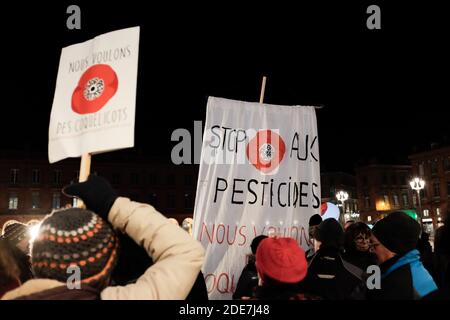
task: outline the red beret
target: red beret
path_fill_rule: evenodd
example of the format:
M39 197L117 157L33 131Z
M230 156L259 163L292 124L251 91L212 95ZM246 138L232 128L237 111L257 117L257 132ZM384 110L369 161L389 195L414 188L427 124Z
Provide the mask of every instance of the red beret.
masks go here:
M293 238L265 238L259 245L256 254L256 264L257 270L263 279L266 276L273 280L282 283L297 283L304 279L307 273L307 269L308 267L304 251Z

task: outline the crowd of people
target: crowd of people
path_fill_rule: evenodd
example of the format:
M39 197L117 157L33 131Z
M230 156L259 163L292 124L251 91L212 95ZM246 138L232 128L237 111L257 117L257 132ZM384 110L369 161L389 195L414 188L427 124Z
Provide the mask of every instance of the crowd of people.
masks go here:
M420 224L403 212L394 212L376 223L372 229L362 222L349 221L343 228L338 221L333 218L322 220L319 214L310 217L309 228L311 247L305 252L292 239L282 238L266 238L258 242L259 246L256 251L252 246L252 252L257 252L249 264L254 265L258 275L252 274L253 282L248 281L248 269L254 268L246 266L238 283L234 298L247 299L258 298L302 300L408 300L431 299L450 299L450 247L448 222L436 231L435 249L432 253L427 234L421 231ZM253 284L258 280L258 286Z
M81 198L87 209L67 208L52 212L41 221L37 237L30 242L29 226L18 222L4 226L0 240L0 298L5 300L56 299L114 300L129 299L170 299L204 301L208 299L207 289L201 269L205 252L200 243L149 205L136 202L117 195L109 183L103 178L91 175L87 182L71 184L62 190L66 195ZM365 223L349 221L343 226L333 218L322 220L321 215L313 215L309 221L310 248L305 252L292 238L261 235L253 239L250 247L251 253L248 263L243 270L233 294L233 299L308 300L395 300L450 299L450 252L449 223L445 224L436 231L433 251L430 245L429 237L415 220L402 212L393 212L370 228ZM70 283L79 289L74 291Z

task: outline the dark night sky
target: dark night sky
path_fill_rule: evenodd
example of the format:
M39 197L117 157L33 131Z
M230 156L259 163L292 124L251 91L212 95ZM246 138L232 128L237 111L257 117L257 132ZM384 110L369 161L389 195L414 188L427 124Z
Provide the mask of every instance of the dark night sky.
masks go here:
M193 120L204 120L208 95L251 101L258 101L262 75L268 76L265 102L276 104L309 104L326 106L318 114L319 136L322 170L351 170L356 163L372 157L391 163L403 162L414 147L445 139L449 132L448 81L449 68L448 29L445 25L445 9L399 1L396 6L382 3L382 30L370 31L365 28L367 2L340 1L326 2L314 1L314 5L295 5L279 2L270 5L256 2L245 6L228 1L215 1L211 4L187 4L167 3L156 6L152 2L130 1L122 2L57 2L3 5L1 65L3 80L2 120L0 149L20 148L47 149L48 126L61 47L89 39L98 34L136 25L141 25L136 131L136 147L151 155L170 156L172 130L181 126L193 130ZM80 4L82 15L82 31L69 31L66 27L66 7L74 3Z

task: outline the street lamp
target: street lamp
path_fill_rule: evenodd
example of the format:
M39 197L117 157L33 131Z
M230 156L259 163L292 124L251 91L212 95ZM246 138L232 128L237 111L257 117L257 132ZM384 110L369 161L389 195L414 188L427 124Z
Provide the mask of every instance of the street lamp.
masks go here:
M340 217L341 223L345 223L346 222L341 220L343 220L343 216L345 213L345 201L347 201L349 197L348 193L344 191L340 190L336 195L337 200L341 202L342 204L342 213Z
M422 179L417 177L410 181L410 184L411 188L417 192L419 207L419 222L422 227L422 210L421 203L420 190L424 189L425 183L426 182Z

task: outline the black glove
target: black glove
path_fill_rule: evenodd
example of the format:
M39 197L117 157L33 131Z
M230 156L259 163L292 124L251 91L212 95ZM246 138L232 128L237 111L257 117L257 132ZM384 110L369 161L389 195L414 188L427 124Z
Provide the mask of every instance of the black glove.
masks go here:
M80 198L86 204L86 208L94 212L106 220L108 219L108 215L110 210L118 196L108 181L101 177L91 174L86 182L72 184L63 188L63 193L68 196L74 196Z

